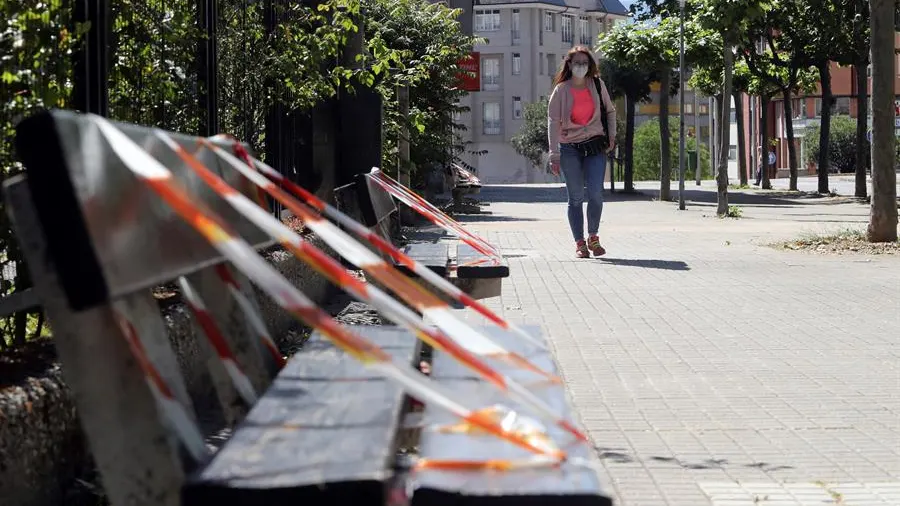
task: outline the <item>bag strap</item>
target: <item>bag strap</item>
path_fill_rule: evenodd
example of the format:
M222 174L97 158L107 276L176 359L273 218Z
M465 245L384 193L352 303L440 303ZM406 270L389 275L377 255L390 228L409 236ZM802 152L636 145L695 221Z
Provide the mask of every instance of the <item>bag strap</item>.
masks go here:
M602 85L600 79L595 75L593 79L600 101L601 109L601 113L605 119L607 114L607 110L605 102L602 91Z

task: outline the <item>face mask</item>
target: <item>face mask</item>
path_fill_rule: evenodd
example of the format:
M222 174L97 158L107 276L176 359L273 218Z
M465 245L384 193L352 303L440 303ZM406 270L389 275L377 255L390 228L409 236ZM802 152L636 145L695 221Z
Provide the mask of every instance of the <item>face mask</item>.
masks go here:
M571 67L573 75L578 78L584 78L588 71L588 64L581 64L579 65L572 65Z

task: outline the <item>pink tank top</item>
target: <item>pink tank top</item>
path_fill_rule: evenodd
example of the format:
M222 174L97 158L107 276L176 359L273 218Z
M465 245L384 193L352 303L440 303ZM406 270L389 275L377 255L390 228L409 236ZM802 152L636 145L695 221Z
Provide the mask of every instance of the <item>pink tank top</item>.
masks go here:
M595 112L595 105L591 94L588 88L579 89L571 88L574 102L571 114L571 119L573 123L580 125L585 125L589 123Z

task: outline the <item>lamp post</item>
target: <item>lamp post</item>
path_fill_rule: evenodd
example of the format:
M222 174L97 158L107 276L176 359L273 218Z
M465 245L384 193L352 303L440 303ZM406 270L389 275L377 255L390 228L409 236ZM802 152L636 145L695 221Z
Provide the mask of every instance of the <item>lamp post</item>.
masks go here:
M679 0L680 8L680 44L679 77L679 99L680 105L679 110L680 122L679 145L679 210L686 210L684 195L685 189L685 117L684 113L685 103L685 60L684 37L685 11L685 0Z

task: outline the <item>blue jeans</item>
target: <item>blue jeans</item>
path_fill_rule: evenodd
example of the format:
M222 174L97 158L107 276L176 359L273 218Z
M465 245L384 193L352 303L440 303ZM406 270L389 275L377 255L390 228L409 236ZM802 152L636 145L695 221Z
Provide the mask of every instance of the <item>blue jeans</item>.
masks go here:
M584 240L584 220L583 207L586 185L587 205L587 223L589 236L598 234L603 206L603 187L608 156L604 153L584 157L574 148L565 144L560 144L560 166L565 178L565 182L568 195L568 220L574 239L578 241Z

